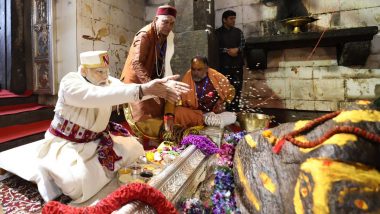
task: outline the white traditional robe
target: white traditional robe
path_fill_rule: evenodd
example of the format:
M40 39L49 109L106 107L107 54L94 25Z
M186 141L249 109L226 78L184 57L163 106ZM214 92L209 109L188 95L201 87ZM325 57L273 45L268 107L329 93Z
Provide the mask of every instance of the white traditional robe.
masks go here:
M37 175L29 176L31 180L36 182L42 196L46 201L51 200L58 196L62 192L72 198L76 204L87 200L94 195L111 180L119 168L133 162L140 156L144 155L144 151L142 145L133 137L129 137L111 136L114 141L114 152L123 159L115 162L115 171L111 172L100 164L96 149L100 140L84 143L75 143L52 135L48 130L45 135L45 138L37 150L38 169ZM110 77L110 84L107 86L96 86L86 81L78 71L67 74L61 81L58 96L58 100L55 109L55 113L68 120L82 127L95 132L101 132L106 129L109 121L113 106L124 103L135 102L139 100L139 86L135 84L130 84L126 85L117 79ZM18 172L10 171L18 175Z

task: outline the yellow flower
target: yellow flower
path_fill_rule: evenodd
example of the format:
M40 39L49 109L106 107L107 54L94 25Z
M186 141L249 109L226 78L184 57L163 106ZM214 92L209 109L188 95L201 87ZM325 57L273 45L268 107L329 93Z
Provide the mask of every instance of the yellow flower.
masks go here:
M277 138L274 136L270 136L268 139L269 143L273 145L277 142Z
M272 136L272 134L271 130L267 129L269 130L265 130L262 132L262 136L268 138Z
M369 105L371 102L372 101L366 100L358 100L356 103L359 105Z
M146 152L146 159L151 162L155 161L154 160L154 152L150 151Z

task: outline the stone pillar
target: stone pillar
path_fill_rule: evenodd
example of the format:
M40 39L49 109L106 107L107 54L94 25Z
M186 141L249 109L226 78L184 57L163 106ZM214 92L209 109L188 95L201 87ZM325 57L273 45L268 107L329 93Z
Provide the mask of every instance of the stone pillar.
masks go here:
M197 30L202 30L208 28L214 28L215 18L214 0L195 0L193 4L193 11L195 11L193 18L194 25L194 29Z
M210 42L213 37L214 13L214 0L198 0L194 1L180 0L174 0L174 4L177 10L177 16L176 25L174 30L175 36L175 52L171 62L173 73L179 74L183 75L190 67L190 59L196 55L203 55L209 57L210 67L215 67L214 54L210 54L214 51L209 48L213 47Z
M202 30L198 30L196 31L189 31L181 33L176 33L174 42L175 44L175 52L171 61L171 66L174 74L179 74L183 75L190 67L190 61L193 56L198 55L207 55L208 51L208 36L206 31Z

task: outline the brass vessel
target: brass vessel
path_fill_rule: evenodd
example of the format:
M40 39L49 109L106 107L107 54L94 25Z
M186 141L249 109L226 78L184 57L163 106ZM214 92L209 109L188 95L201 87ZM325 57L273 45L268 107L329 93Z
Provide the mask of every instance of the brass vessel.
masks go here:
M249 132L251 132L259 129L268 128L270 121L275 117L264 114L256 113L242 112L237 115L237 117L241 127L245 130Z
M306 25L307 24L315 21L318 20L318 19L311 16L301 16L299 17L294 17L282 20L280 21L283 23L287 25L289 25L293 27L292 33L301 33L301 27Z

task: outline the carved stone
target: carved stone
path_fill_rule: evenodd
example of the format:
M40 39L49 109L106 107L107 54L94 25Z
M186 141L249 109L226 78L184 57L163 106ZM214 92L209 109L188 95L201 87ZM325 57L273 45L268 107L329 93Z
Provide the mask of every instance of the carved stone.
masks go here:
M53 69L54 60L53 47L53 43L52 12L52 4L53 4L51 0L32 0L32 53L33 77L33 87L35 93L44 94L55 94L55 86L54 81L55 77Z
M154 177L149 183L153 187L161 191L174 205L178 205L179 200L185 198L190 198L196 191L200 183L205 180L206 172L207 171L213 156L207 157L193 145L191 145L178 157L177 157L173 163L166 168L158 175ZM128 204L120 209L117 213L154 213L154 209L140 202L134 202ZM216 143L220 146L223 134L223 129L212 127L208 127L200 133L207 135Z
M174 162L166 168L158 175L148 182L151 186L161 191L165 196L169 200L175 205L181 197L189 197L195 190L200 182L203 181L206 169L207 163L207 159L205 155L193 145L191 145L183 152L182 152L180 156L176 158ZM133 202L129 203L115 213L155 213L154 209L140 202Z

